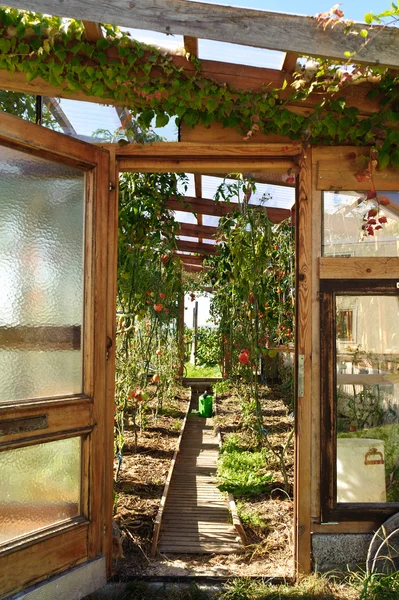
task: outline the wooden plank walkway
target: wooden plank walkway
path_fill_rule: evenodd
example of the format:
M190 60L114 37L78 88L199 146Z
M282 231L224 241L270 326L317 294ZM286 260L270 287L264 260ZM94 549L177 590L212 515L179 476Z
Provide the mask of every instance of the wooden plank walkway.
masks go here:
M212 553L219 554L238 553L242 548L242 544L235 528L232 524L226 499L216 486L216 464L219 452L218 440L213 432L212 419L205 419L194 414L190 414L187 421L165 505L158 547L159 552L166 554L205 554Z

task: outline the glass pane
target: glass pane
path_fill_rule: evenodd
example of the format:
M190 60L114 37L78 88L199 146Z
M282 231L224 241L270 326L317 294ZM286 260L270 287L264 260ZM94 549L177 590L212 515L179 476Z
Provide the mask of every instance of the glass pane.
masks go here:
M2 147L0 153L0 402L77 393L82 392L82 371L81 338L83 307L84 176L82 171L28 155L18 151Z
M337 392L337 502L399 502L399 296L350 296L338 295L336 299L336 344Z
M352 191L323 192L323 256L381 256L394 257L399 256L399 192L377 192L377 197L368 201L365 194Z
M76 437L0 452L0 544L80 515L81 437Z

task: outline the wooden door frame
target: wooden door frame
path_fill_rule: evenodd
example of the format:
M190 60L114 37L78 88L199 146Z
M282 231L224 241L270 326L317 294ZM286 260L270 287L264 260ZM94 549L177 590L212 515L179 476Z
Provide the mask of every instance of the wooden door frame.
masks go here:
M62 438L62 422L68 413L73 416L75 402L83 403L84 408L76 435L90 434L90 462L83 453L82 470L89 478L91 493L83 500L84 518L42 532L17 541L2 553L0 583L8 595L78 564L99 556L106 556L108 573L110 574L112 554L112 534L113 476L113 383L114 377L115 299L112 295L116 278L116 260L115 253L117 229L116 180L113 174L114 187L110 197L110 154L98 147L36 125L9 114L0 113L0 143L5 146L46 159L76 167L88 172L86 188L90 194L86 201L85 222L85 259L91 267L85 268L84 311L84 334L87 342L83 348L86 367L83 376L84 393L73 397L24 401L0 405L0 415L33 415L43 411L43 407L54 409L55 416L48 432L57 438L57 426ZM1 438L2 444L13 443L13 435ZM23 570L24 583L18 583L17 569ZM44 553L42 569L38 570L40 552ZM107 351L107 335L113 344ZM26 435L33 442L35 436L33 432ZM18 565L15 563L18 550ZM106 352L110 357L106 363Z
M268 143L257 144L229 143L162 142L141 146L135 143L115 149L117 172L167 172L214 173L270 171L276 173L285 173L289 169L298 174L296 213L297 250L299 254L296 268L297 292L301 302L297 309L297 326L296 337L297 351L305 355L306 382L304 395L295 404L296 419L294 517L294 559L297 574L309 573L311 569L311 521L310 514L311 492L310 484L311 424L312 379L311 375L312 361L312 332L311 315L313 298L312 293L312 199L311 188L312 174L311 151L301 158L301 148L298 144ZM104 149L116 148L114 144L104 144Z

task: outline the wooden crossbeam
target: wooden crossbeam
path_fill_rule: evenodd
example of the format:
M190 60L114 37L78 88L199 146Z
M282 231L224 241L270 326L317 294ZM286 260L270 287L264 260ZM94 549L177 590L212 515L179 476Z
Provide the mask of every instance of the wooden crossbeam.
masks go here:
M80 350L81 346L81 327L76 325L69 326L29 326L7 327L0 327L0 349L15 349L54 350Z
M285 56L282 68L282 71L289 73L291 73L295 71L295 69L298 57L298 53L294 52L287 52Z
M168 208L172 210L212 216L217 216L221 217L230 214L238 209L237 205L233 203L228 204L223 202L216 202L213 200L191 197L185 197L184 205L176 199L170 198L167 202ZM278 223L291 217L291 211L287 209L250 205L250 207L256 210L266 210L269 218L272 222Z
M197 224L181 223L180 228L179 235L184 236L213 240L216 235L218 231L217 227L207 226Z
M180 0L138 0L128 3L124 0L115 0L111 3L104 0L74 0L69 2L49 0L8 0L7 4L12 7L38 12L96 22L106 22L122 26L156 31L168 34L180 34L185 36L208 39L282 51L346 61L344 51L356 52L356 59L359 63L376 64L393 68L399 68L399 30L394 27L373 27L363 24L355 24L352 30L359 35L346 35L344 24L339 23L334 27L323 28L315 18L195 2L187 2ZM370 32L369 38L374 37L371 42L358 51L364 41L360 34L362 28Z
M184 36L184 45L185 51L196 57L198 57L198 40L197 38L188 36Z
M174 256L178 258L185 264L198 265L202 265L205 258L205 256L203 255L195 255L183 254L179 252L174 252Z
M49 111L57 121L61 127L64 133L71 135L76 135L76 131L66 115L62 109L58 101L54 98L43 96L43 103L45 104Z
M183 240L177 240L177 247L179 251L197 253L203 255L216 254L217 250L217 246L215 245L196 242L187 241Z
M268 86L280 89L286 79L289 84L291 80L290 74L279 70L231 64L215 61L201 60L202 69L201 73L205 77L223 84L229 84L237 89L259 91ZM12 73L0 68L0 88L17 92L58 97L110 105L115 105L115 100L110 96L99 97L87 94L80 90L71 91L65 84L53 85L39 77L27 82L25 74L18 71ZM372 114L380 110L378 99L368 99L367 95L372 88L370 84L362 84L347 87L339 92L339 96L345 98L348 107L355 106L359 108L361 114ZM290 111L301 114L312 112L314 106L320 103L320 96L312 94L301 102L289 103L285 106ZM183 56L171 55L170 57L176 67L182 70L188 75L195 75L195 66ZM120 60L117 53L113 48L106 51L109 60ZM288 100L291 90L289 85L280 95L283 99ZM141 59L144 66L146 63L146 52ZM53 56L49 54L49 60Z
M103 34L100 23L84 20L83 19L83 23L86 37L89 42L95 42L99 39L103 37Z
M86 37L88 41L94 43L99 39L104 37L102 29L100 24L93 22L84 20L83 23ZM125 127L127 122L131 116L129 112L126 108L115 106L115 109L123 127Z
M198 265L184 264L183 267L184 271L189 272L202 272L203 270L207 270L207 267L199 266Z

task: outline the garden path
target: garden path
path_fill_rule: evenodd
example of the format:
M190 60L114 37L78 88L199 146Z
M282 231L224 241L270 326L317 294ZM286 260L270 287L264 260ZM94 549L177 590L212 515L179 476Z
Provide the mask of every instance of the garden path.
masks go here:
M225 554L241 552L242 544L231 521L226 499L217 487L216 476L216 465L219 453L219 442L213 431L212 418L204 418L190 412L186 425L165 505L158 547L159 552L165 554Z

